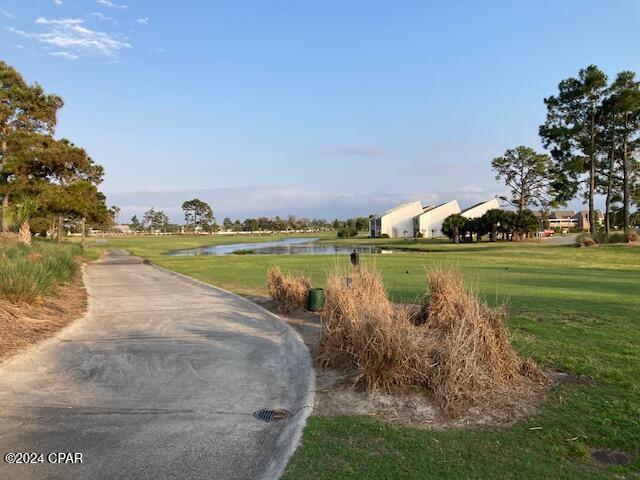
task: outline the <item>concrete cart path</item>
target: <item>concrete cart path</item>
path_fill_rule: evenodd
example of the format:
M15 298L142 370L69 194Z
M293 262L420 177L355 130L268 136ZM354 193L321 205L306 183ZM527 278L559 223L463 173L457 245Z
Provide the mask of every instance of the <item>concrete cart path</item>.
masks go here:
M43 464L9 465L0 458L0 479L166 479L241 479L278 478L297 443L305 421L313 405L313 373L308 350L294 330L272 314L245 299L148 264L121 251L114 251L85 268L85 281L90 297L88 314L51 339L0 365L0 452L82 452L83 464L48 464L46 456ZM261 408L284 408L294 413L290 419L266 423L251 416Z

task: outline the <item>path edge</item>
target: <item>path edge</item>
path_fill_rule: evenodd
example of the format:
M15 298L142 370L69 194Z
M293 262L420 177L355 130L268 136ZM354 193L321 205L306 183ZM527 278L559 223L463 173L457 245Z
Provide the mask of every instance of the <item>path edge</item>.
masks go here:
M307 354L309 362L309 367L305 384L306 392L302 407L292 415L290 423L284 428L278 439L278 444L288 443L284 448L280 448L278 454L272 460L261 478L267 480L276 480L281 477L296 449L301 445L304 428L313 408L315 397L315 370L312 363L309 349L298 332L281 317L247 298L217 286L196 279L192 277L163 267L147 260L147 265L151 267L177 277L193 285L207 290L211 290L229 295L239 299L276 321L286 334L300 344L302 348Z

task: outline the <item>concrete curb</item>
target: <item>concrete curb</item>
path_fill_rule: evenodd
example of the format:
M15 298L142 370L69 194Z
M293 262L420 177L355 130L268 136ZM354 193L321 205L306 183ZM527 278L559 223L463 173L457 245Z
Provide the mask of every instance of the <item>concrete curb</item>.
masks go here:
M278 479L283 473L292 455L301 443L302 435L308 416L312 413L315 396L315 371L312 366L310 353L300 334L279 316L246 298L221 288L201 281L181 273L169 270L153 263L148 263L148 266L180 278L186 282L197 287L218 292L241 300L249 305L254 309L261 312L279 328L287 338L293 348L305 352L308 362L308 368L306 368L306 377L303 381L299 392L297 393L301 406L293 415L277 440L278 451L271 461L261 478L268 480Z

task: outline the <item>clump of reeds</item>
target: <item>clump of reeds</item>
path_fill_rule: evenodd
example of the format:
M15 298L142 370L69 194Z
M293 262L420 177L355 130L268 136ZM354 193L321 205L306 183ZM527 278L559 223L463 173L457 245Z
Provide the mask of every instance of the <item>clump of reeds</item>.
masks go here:
M544 376L532 362L519 359L509 341L504 323L507 313L506 307L491 308L464 288L460 273L455 271L436 271L429 275L428 292L417 319L411 317L407 309L394 307L388 299L379 274L364 269L354 273L347 279L336 273L328 278L326 307L322 315L322 327L318 358L320 365L332 367L351 367L357 369L361 383L369 390L382 390L388 392L407 386L420 386L430 390L443 409L452 416L460 415L470 406L494 394L503 387L523 389L545 380Z
M7 244L0 246L0 298L16 303L32 303L41 296L49 294L59 285L70 281L78 269L78 264L75 260L74 254L79 252L80 247L73 245L56 245L43 242L37 242L30 248L23 244Z
M308 294L311 284L308 278L304 277L297 277L290 275L285 275L279 266L274 266L267 273L267 287L269 295L274 301L278 302L280 307L283 312L288 313L303 308L306 303Z
M580 233L576 238L575 245L578 247L589 247L597 245L597 243L595 239L593 239L591 235L587 233Z

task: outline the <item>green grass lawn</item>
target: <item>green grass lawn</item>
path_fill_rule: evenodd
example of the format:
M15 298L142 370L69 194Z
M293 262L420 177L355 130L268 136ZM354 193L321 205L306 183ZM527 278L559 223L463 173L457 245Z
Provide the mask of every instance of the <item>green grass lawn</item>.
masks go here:
M521 354L532 357L542 365L592 377L593 384L555 387L537 415L511 427L438 432L399 427L364 417L310 418L302 443L290 463L286 479L385 478L531 478L640 478L640 249L623 245L610 245L586 249L540 243L471 244L453 245L440 241L386 240L354 239L344 243L373 243L407 250L389 255L363 256L363 262L381 270L391 298L399 302L412 302L424 295L426 274L433 267L456 267L464 272L468 283L491 303L508 302L511 307L509 326L512 341ZM107 246L127 249L162 266L242 294L264 294L265 273L270 266L280 264L284 270L310 276L315 286L322 286L329 271L336 267L348 268L348 256L306 256L232 255L224 257L168 257L166 251L223 242L270 240L274 237L242 237L133 237L109 240ZM595 448L617 449L631 455L634 461L624 466L599 466L590 459L590 451ZM322 241L335 241L324 235Z

